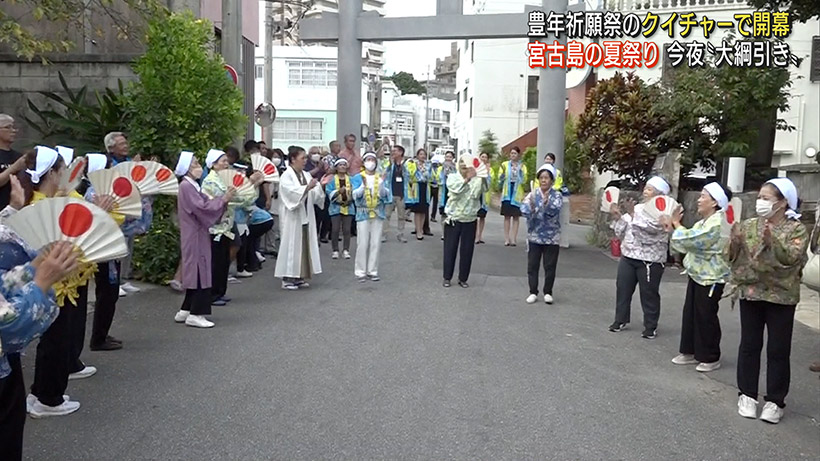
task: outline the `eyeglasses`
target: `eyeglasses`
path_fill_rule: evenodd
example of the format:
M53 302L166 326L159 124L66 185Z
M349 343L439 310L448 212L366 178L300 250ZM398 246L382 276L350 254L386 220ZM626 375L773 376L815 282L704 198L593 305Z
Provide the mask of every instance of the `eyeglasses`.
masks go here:
M4 126L0 126L0 129L7 129L13 131L17 131L17 128L13 125L8 125Z

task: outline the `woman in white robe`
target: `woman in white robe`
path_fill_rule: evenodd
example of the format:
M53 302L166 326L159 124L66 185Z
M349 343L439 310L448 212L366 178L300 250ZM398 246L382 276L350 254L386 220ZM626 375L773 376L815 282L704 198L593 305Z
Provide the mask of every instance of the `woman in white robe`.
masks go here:
M281 239L274 276L283 279L282 285L283 289L295 290L308 287L307 279L313 274L321 274L321 265L313 204L323 208L325 202L323 188L304 168L307 158L305 150L299 147L291 146L288 153L289 167L280 177L279 192L281 203L279 212Z

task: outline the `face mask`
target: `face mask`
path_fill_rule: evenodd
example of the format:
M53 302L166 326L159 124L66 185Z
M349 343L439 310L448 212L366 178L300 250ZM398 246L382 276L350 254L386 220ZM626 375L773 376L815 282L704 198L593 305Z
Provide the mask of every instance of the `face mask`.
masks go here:
M275 157L272 159L272 163L276 166L279 166L281 163L281 158L277 157Z
M368 171L372 171L374 170L376 166L375 162L369 161L364 163L365 167Z
M756 207L755 207L757 215L764 218L768 218L772 216L775 212L774 207L774 202L769 201L764 199L757 199L756 202Z
M311 160L314 162L318 162L319 161L321 157L320 154L312 154L311 156Z

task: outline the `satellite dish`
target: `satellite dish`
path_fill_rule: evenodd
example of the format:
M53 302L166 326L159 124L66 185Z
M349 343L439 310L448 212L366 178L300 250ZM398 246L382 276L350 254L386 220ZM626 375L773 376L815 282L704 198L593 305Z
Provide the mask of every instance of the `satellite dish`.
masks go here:
M274 122L276 117L276 109L272 104L268 103L262 103L256 108L255 113L255 123L261 127L267 127L271 126Z

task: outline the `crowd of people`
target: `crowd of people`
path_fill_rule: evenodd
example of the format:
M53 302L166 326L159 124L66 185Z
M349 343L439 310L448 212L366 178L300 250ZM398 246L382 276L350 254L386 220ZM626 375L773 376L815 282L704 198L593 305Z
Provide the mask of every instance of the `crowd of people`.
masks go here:
M285 290L309 289L312 276L322 272L320 247L329 243L330 259L355 259L352 274L361 283L378 282L381 244L388 239L393 214L396 218L396 241L406 244L405 222L412 222L416 241L432 235L429 222L441 221L443 287L450 287L454 277L461 288L468 288L474 250L483 243L484 224L494 192L500 192L506 246L517 246L519 218L526 218L528 295L525 303L533 304L541 294L545 303L552 304L561 237L562 179L549 152L531 182L517 146L495 170L486 152L478 158L489 173L480 177L474 162L450 152L429 159L423 148L407 159L403 146L386 143L379 149L360 153L353 134L324 148L289 146L287 153L250 140L243 145L244 156L234 147L208 150L201 165L195 152L182 151L169 166L179 179L177 206L181 261L172 286L186 294L174 321L195 328L213 328L211 307L229 304L228 284L259 271L267 253L276 257L274 274ZM794 313L809 238L805 227L797 219L797 190L787 178L775 178L760 189L755 216L727 230L724 214L732 194L718 182L705 185L697 204L701 219L690 230L681 225L682 209L655 220L643 212L645 205L628 200L611 206L612 228L624 244L617 272L615 321L609 331L622 332L630 322L631 298L637 285L643 310L643 338L655 339L660 313L660 285L669 249L685 254L683 263L689 278L684 304L679 353L672 362L706 372L719 368L721 331L717 311L725 290L740 298L741 338L738 364L739 414L756 418L757 386L764 329L768 330L768 392L761 419L776 424L782 416L790 378L789 359ZM68 195L92 203L112 216L128 241L130 257L134 237L151 229L153 196L143 196L141 217L127 217L117 212L113 198L84 182L76 191L59 190L71 158L43 145L18 155L11 147L16 131L12 117L0 114L0 295L0 444L12 459L21 459L23 425L27 413L34 418L68 415L81 407L65 394L69 380L92 377L97 369L83 362L89 284L93 278L96 300L88 348L99 352L120 349L124 343L109 334L129 260L84 264L70 244L58 243L38 252L2 223L5 218L37 201ZM104 136L105 153L87 155L89 172L141 158L130 154L126 135L116 132ZM27 394L23 382L20 353L38 337L34 380ZM253 154L265 155L278 168L279 182L269 182L246 160ZM670 193L669 183L653 176L642 191L645 200ZM225 182L219 172L230 169L244 174L253 187L241 190Z

